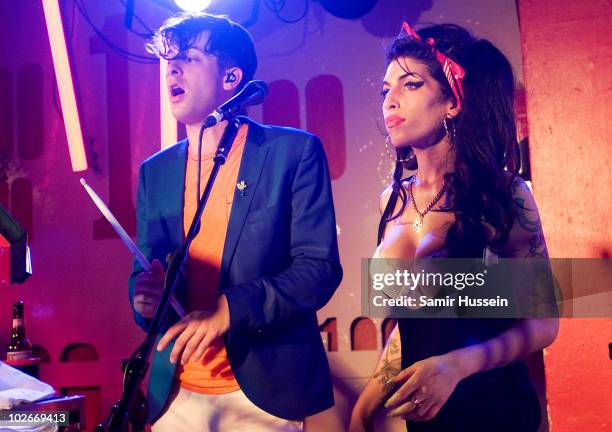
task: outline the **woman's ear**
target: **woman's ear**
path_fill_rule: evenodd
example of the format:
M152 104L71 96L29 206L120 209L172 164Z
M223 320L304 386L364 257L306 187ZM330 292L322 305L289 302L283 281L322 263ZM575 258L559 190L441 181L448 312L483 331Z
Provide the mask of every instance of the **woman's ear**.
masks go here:
M238 67L232 67L226 69L225 74L223 78L223 86L224 90L229 91L234 91L240 84L243 78L243 74L242 70Z
M455 98L449 98L446 111L446 116L450 118L455 118L460 114L461 110L461 108L459 108Z

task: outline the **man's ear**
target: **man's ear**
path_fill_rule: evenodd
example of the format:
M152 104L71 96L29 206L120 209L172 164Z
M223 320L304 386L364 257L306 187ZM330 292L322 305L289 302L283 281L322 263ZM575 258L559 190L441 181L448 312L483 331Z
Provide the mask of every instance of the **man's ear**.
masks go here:
M224 90L229 91L234 91L240 84L243 78L243 74L242 70L238 67L231 67L226 69L223 78L223 86Z

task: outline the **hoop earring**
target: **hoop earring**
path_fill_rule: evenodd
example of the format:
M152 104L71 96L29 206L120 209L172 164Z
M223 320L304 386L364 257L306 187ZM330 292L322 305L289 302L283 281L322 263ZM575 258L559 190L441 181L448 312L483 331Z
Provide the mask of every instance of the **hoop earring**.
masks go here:
M452 144L454 144L456 140L456 131L454 122L452 117L445 117L443 121L443 125L447 135ZM449 121L451 125L451 127L448 126L447 121Z
M398 159L395 155L394 156L389 148L389 145L390 137L388 134L385 141L385 149L388 156L388 157L396 162L398 162L402 163L407 162L411 160L415 157L414 150L411 155L407 157L402 159Z

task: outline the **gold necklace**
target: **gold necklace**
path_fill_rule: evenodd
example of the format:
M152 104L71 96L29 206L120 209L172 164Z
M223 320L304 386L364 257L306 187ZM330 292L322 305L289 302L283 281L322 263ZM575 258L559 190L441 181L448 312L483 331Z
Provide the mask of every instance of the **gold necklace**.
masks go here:
M410 181L408 190L411 202L415 211L418 215L418 218L413 222L412 227L415 232L420 232L423 227L423 221L425 216L442 197L446 189L446 180L444 180L442 186L438 192L430 203L423 212L419 211L416 204L413 193L413 186L416 181L416 174Z

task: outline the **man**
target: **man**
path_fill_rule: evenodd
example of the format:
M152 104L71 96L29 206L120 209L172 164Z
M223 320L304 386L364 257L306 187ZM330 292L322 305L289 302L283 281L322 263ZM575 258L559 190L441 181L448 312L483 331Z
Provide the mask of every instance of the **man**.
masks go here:
M154 354L149 385L149 416L153 431L232 431L244 426L249 431L278 431L301 430L303 418L333 406L330 372L318 329L316 311L327 303L343 277L337 250L336 228L328 169L321 143L315 136L295 129L262 126L243 116L226 162L221 168L202 218L200 232L190 247L186 281L175 294L189 312L183 319L171 321ZM145 329L161 297L165 257L180 245L197 208L198 189L203 189L213 166L212 158L228 123L224 122L204 131L201 152L198 148L200 128L206 116L253 78L257 63L253 41L244 28L226 18L202 13L181 15L167 20L147 47L168 62L167 85L173 116L186 125L187 139L145 160L140 169L138 192L138 245L153 264L152 272L144 272L136 262L130 280L130 298L138 324ZM201 174L198 185L198 161Z

